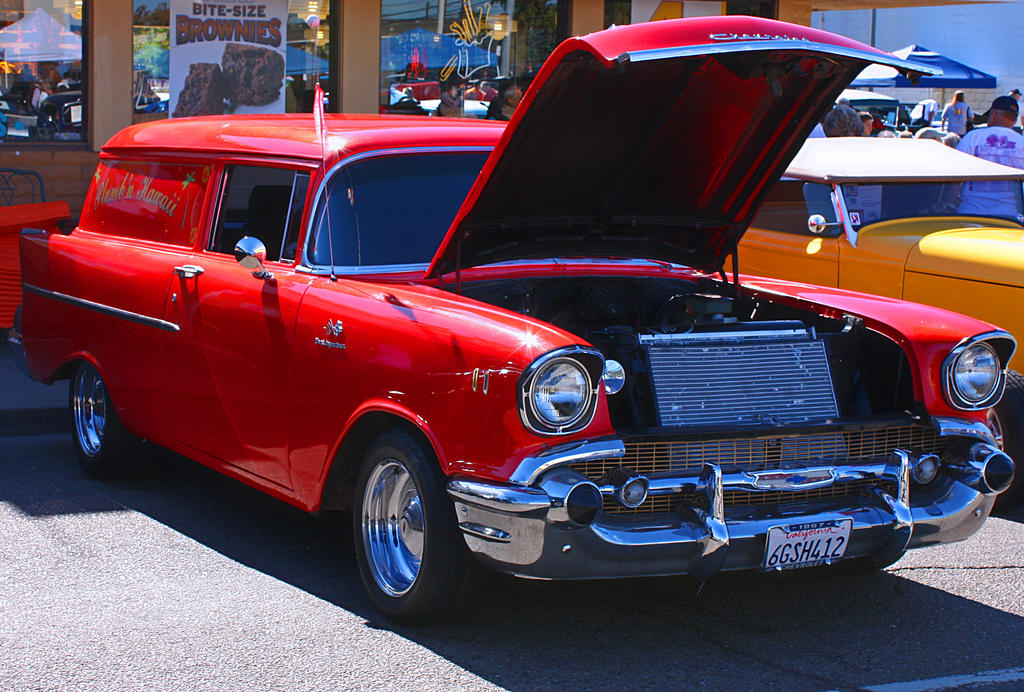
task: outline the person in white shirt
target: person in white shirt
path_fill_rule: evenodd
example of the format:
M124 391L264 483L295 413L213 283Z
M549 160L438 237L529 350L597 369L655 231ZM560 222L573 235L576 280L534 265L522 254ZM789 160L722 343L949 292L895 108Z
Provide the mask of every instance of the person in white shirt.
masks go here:
M989 161L1024 170L1024 137L1012 129L1021 112L1016 100L1012 96L1004 95L996 98L986 115L988 127L972 129L963 136L957 148L961 151ZM1016 181L976 181L963 184L959 212L965 214L1002 217L1024 221L1021 208L1021 184Z

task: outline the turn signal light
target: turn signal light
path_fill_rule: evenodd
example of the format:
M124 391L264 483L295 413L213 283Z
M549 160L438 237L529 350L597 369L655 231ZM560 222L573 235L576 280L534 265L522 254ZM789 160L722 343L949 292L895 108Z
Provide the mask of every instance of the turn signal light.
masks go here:
M939 459L937 455L931 454L922 454L916 461L912 462L911 471L911 476L914 481L919 484L924 485L933 481L938 474L939 466Z

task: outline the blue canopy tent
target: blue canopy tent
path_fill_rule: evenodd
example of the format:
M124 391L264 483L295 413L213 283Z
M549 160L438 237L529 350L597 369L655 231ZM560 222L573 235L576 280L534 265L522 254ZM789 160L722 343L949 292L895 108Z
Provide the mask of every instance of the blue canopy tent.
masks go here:
M995 77L919 45L914 44L892 52L892 54L903 59L940 69L943 73L936 75L924 75L915 84L892 68L880 65L872 65L864 69L851 85L852 88L887 87L908 88L912 87L931 88L996 88Z

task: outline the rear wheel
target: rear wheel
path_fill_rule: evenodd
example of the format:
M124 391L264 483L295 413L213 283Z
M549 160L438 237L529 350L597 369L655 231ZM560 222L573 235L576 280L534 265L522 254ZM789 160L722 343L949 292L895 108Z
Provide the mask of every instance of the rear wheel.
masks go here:
M462 607L475 593L481 569L469 552L457 524L453 505L445 490L446 480L433 453L421 441L404 431L390 430L376 437L364 459L357 479L353 526L355 552L363 584L374 606L390 620L407 623L423 623L449 619L461 615Z
M69 393L73 436L76 452L83 467L88 474L100 478L109 478L125 475L134 470L138 439L126 430L118 417L103 379L91 363L83 362L78 366L72 379Z
M1008 454L1015 464L1014 478L1009 488L997 497L995 508L1001 510L1006 510L1024 503L1024 375L1008 369L1005 392L1000 402L989 413L989 422L1000 448Z

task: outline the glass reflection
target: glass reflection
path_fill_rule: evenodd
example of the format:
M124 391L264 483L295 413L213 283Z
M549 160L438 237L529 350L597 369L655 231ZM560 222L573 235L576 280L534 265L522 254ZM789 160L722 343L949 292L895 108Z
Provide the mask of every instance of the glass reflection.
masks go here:
M381 28L381 112L447 116L506 119L543 62L559 42L561 26L558 0L433 0L423 3L406 0L383 0Z
M26 1L15 4L22 9L7 9L12 3L0 4L0 141L8 142L29 141L79 141L84 139L82 14L83 10L82 0L53 0L49 2Z

